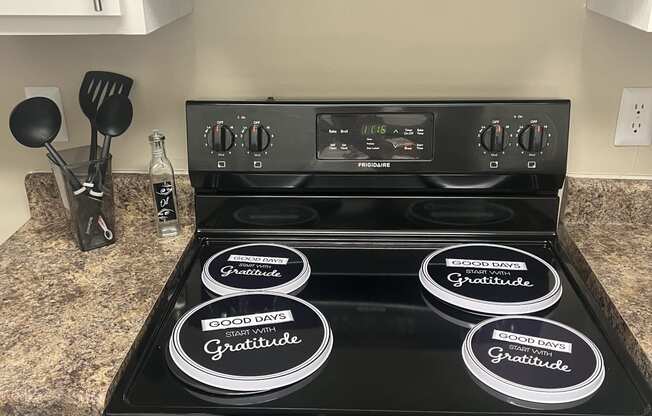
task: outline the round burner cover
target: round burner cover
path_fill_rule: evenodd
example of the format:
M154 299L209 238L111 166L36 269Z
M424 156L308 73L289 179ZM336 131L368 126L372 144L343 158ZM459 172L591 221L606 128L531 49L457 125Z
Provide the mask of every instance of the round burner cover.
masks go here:
M468 333L463 344L462 351L463 360L471 374L484 384L502 394L524 401L538 403L557 403L576 402L594 393L602 384L605 374L602 355L593 342L581 333L565 325L548 319L526 316L509 316L490 319L479 324Z
M298 250L278 244L248 244L229 248L212 256L205 262L202 272L202 282L207 289L219 295L223 295L254 290L264 290L282 293L292 293L304 285L308 280L310 273L310 268L307 258Z
M560 277L554 268L548 263L535 255L519 249L495 244L463 244L442 249L431 254L423 261L419 276L424 287L436 297L454 306L471 311L496 315L501 314L524 314L536 312L552 306L560 299L562 292Z
M259 291L221 297L201 304L186 313L175 325L168 347L171 362L184 374L199 382L218 389L252 392L258 392L283 387L304 379L321 367L328 357L332 346L332 335L326 319L313 305L292 296Z

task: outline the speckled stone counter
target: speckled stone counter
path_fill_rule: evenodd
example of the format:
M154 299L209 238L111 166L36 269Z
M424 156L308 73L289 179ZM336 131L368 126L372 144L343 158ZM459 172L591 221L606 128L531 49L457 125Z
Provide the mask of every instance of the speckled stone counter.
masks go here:
M53 177L48 174L33 174L25 178L32 218L0 247L0 393L0 415L93 415L101 412L110 385L123 360L193 233L191 189L187 177L178 178L182 231L179 236L169 239L157 239L145 175L118 175L114 177L116 212L116 244L84 253L78 250L70 234L67 221L61 217L62 211Z
M568 178L566 189L562 225L559 230L560 240L573 259L576 266L594 295L605 311L613 326L624 341L629 352L652 386L652 209L652 181L614 180Z

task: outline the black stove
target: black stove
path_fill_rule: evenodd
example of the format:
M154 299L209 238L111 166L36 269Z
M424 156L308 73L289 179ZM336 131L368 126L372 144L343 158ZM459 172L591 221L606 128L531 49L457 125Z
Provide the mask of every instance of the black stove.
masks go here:
M565 177L570 102L562 100L539 101L345 102L268 102L214 102L192 101L187 103L188 145L190 176L196 195L196 232L132 348L107 398L106 415L259 414L323 415L384 414L650 415L650 390L556 239L559 193ZM329 322L334 338L332 351L325 364L315 373L296 384L263 393L242 395L213 391L172 371L166 349L175 324L188 310L217 296L202 285L202 268L207 259L226 248L249 243L277 243L299 250L310 262L311 272L307 283L294 294L318 308ZM525 404L487 387L467 370L461 351L467 332L490 315L464 311L433 296L418 279L422 263L433 251L464 243L500 244L530 253L554 268L564 290L555 305L530 315L559 322L582 332L601 352L605 369L604 382L593 395L569 406Z

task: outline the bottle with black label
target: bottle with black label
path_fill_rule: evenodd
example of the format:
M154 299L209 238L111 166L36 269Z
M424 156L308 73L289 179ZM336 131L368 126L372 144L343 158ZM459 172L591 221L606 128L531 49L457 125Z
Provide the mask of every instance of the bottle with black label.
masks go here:
M180 227L178 217L178 208L173 167L166 155L165 146L165 136L155 129L149 137L149 141L152 149L152 157L149 167L150 184L152 191L155 208L155 221L157 225L157 232L160 237L167 237L176 236L179 232Z

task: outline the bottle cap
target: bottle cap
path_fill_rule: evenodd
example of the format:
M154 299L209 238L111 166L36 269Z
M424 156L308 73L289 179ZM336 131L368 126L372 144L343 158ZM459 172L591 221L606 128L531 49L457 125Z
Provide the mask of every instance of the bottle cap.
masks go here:
M165 139L165 135L157 129L153 129L151 134L149 136L149 141L151 142L163 140Z

